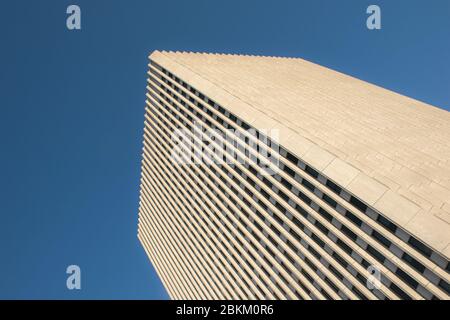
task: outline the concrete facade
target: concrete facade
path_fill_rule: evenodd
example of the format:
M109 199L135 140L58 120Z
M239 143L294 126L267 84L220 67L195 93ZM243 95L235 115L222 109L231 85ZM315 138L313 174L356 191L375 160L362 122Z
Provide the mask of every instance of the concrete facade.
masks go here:
M150 57L138 236L172 298L185 299L449 299L450 215L450 113L423 103L301 59L155 51ZM221 130L276 129L279 133L276 150L263 143L259 147L278 154L279 160L277 174L265 175L258 163L241 163L235 159L225 164L174 165L170 160L174 146L173 132L181 128L193 128L194 122ZM371 280L375 269L380 281L372 289ZM204 143L210 146L222 141L219 135ZM243 144L259 139L249 135Z

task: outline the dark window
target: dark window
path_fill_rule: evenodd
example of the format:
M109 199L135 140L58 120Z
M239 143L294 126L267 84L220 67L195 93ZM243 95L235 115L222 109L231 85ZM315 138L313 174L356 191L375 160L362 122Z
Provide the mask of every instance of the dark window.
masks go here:
M317 228L323 232L324 234L328 234L328 229L322 224L318 222L315 224Z
M284 166L284 171L292 177L296 176L295 175L295 172L290 168L286 166Z
M408 241L409 245L410 244L419 251L421 252L428 257L430 257L432 253L431 249L425 246L424 244L413 237L409 237L411 238Z
M310 175L315 178L318 178L318 172L309 166L307 164L305 171Z
M324 201L332 207L335 208L337 206L337 202L327 195L325 194L323 194L323 197L322 197Z
M273 225L270 226L270 227L273 232L279 236L280 236L280 231Z
M294 238L299 242L301 241L301 237L296 233L291 233Z
M315 188L313 184L312 184L308 181L307 180L303 180L302 183L305 187L311 191L314 191Z
M266 198L268 198L266 199L270 198L270 196L265 190L261 190L261 194Z
M303 193L301 191L299 194L299 198L304 202L309 205L310 204L312 200Z
M449 294L450 294L450 287L449 283L448 283L445 281L441 279L439 283L439 287L440 287Z
M378 232L374 230L373 229L372 236L384 245L384 246L389 248L391 244L391 241L390 241Z
M401 269L397 269L395 273L409 284L409 285L415 289L417 288L418 284L418 282L412 278L412 277L402 270Z
M356 276L357 278L361 283L366 284L366 278L364 277L359 273L358 272Z
M341 230L354 241L356 241L357 237L356 234L347 227L344 225L342 225Z
M319 207L319 210L318 210L321 215L326 219L329 221L331 221L333 218L331 214L330 214L325 210L321 207Z
M378 215L377 220L379 222L389 230L394 233L395 233L397 229L396 225L381 215Z
M277 209L281 212L285 214L287 211L282 205L277 202L275 205Z
M309 246L308 249L319 261L321 257L319 253L311 246Z
M281 181L284 186L289 190L292 188L292 184L287 181L286 179L282 179L282 181Z
M287 153L287 159L292 162L292 163L297 164L298 160L293 154L289 153Z
M265 210L269 209L268 208L267 205L266 205L260 200L258 200L259 205Z
M403 291L396 285L393 283L391 283L390 287L394 292L396 294L401 298L405 300L411 300L411 297L408 295Z
M332 300L332 297L326 292L322 289L319 291L327 298L325 299Z
M311 283L314 282L313 278L307 273L303 270L301 272Z
M362 221L352 213L348 211L346 211L345 216L349 218L352 222L358 226L361 226L362 225Z
M290 248L295 252L297 251L297 249L294 245L290 240L287 240L287 243Z
M318 237L314 234L311 235L313 236L311 236L313 240L317 243L323 248L325 246L325 242Z
M343 266L346 267L348 266L348 263L341 257L335 252L331 255Z
M337 194L341 194L340 193L342 190L339 186L330 180L327 180L326 185Z
M338 270L336 268L331 265L329 265L328 268L329 269L335 274L337 275L340 274ZM340 277L338 277L342 280L344 278Z
M292 220L296 226L297 225L300 229L303 229L304 226L303 225L296 217L293 217Z
M384 262L386 258L380 253L372 247L373 246L368 245L366 250L379 261L379 262L384 263Z
M288 196L284 193L279 193L279 196L284 200L287 202L289 201L289 200Z
M367 207L363 202L353 196L351 196L350 201L351 205L352 204L361 211L364 212L366 211Z
M327 278L324 279L329 286L336 292L339 292L339 288Z
M412 257L407 253L404 253L402 259L409 263L412 266L417 270L421 272L422 274L425 270L425 267L418 261Z
M339 240L338 238L337 243L347 254L351 255L352 251L353 252L352 248L351 248L345 243L340 239Z

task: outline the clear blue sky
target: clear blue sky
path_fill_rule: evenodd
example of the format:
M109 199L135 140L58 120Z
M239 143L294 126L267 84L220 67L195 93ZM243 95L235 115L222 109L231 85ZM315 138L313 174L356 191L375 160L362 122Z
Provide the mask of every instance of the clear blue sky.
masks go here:
M147 61L148 54L155 49L257 54L301 57L443 108L450 109L450 0L421 1L415 0L376 1L354 0L330 1L194 0L187 1L89 0L50 0L34 1L8 0L0 4L0 148L0 298L124 298L168 298L136 237L138 198ZM67 291L65 268L71 264L80 265L82 272L82 291ZM377 3L382 9L382 30L370 32L366 27L366 7ZM82 31L66 30L66 9L69 4L79 4L82 12Z

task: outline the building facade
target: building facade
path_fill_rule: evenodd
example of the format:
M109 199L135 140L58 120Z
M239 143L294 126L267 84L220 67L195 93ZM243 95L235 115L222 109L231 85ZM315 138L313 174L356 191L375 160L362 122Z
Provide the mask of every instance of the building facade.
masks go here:
M139 216L138 237L172 299L450 299L450 113L304 60L287 58L155 51L150 56L147 91Z

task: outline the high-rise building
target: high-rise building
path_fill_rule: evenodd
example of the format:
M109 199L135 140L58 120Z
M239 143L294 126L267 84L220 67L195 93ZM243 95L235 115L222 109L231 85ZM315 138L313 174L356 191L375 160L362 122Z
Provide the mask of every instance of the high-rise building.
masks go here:
M301 59L236 55L168 52L156 51L150 55L147 92L138 236L171 297L175 299L450 299L450 113L426 104Z

